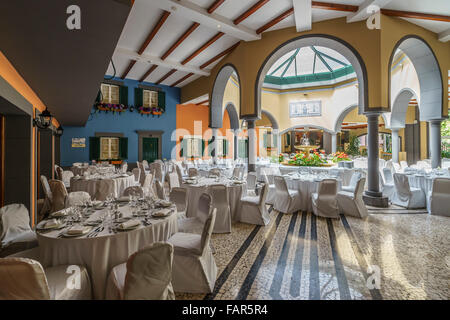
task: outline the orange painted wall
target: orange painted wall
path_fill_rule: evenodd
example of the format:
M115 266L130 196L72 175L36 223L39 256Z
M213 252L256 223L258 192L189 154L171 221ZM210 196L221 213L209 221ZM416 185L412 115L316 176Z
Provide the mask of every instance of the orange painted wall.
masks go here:
M202 135L203 139L208 140L212 138L212 129L208 128L209 120L209 106L190 104L186 105L177 105L176 112L176 125L177 131L176 135L177 143L176 147L177 159L180 160L180 138L186 135ZM230 130L230 121L228 113L225 111L223 121L223 128L219 129L219 135L226 136L230 146L232 146L233 140L232 142L233 137ZM228 158L233 158L233 148L230 148ZM204 156L203 159L209 159L209 156Z
M18 72L2 52L0 50L0 76L3 78L19 93L31 104L40 111L44 110L46 106L44 104L35 92L31 88ZM31 179L32 187L32 199L31 214L32 226L35 222L35 214L36 192L35 188L36 180L35 166L32 164L32 175ZM32 163L35 163L36 159L36 154L35 145L36 144L32 143ZM32 141L35 141L36 134L36 130L33 126L32 135ZM60 126L56 119L53 119L53 123L56 127ZM54 144L52 149L54 150Z

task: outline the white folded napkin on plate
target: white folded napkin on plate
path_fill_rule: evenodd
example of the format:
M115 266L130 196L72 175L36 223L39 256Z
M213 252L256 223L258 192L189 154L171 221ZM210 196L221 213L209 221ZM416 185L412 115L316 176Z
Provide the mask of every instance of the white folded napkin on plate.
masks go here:
M130 197L128 196L122 196L118 198L117 201L120 202L128 202L130 201Z
M66 209L62 209L62 210L55 212L54 212L50 215L53 217L59 217L66 216L68 213Z
M168 215L171 211L171 209L163 209L156 211L151 215L158 217L164 217Z
M129 220L120 224L119 227L119 228L123 229L127 229L138 225L141 223L139 222L141 221L132 219L130 220Z
M67 234L72 235L79 235L84 234L90 231L91 229L92 228L88 226L76 225L77 226L72 226L71 228L67 230Z
M60 225L60 222L56 219L51 219L47 221L46 221L43 227L48 228L52 228L56 227Z
M172 202L165 200L160 200L158 204L163 207L168 207L172 205Z

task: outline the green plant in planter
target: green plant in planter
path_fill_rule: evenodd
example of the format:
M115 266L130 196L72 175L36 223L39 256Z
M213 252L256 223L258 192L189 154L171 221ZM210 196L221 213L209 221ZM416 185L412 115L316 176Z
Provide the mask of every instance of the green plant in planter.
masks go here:
M345 152L349 155L356 156L360 154L359 148L360 142L357 136L355 135L351 135L349 139L349 144L346 151L345 149Z

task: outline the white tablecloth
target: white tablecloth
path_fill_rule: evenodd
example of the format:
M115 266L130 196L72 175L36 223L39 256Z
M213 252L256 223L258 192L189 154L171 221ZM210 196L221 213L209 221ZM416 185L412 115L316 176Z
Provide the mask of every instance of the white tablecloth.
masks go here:
M146 226L142 225L132 231L115 233L111 231L106 223L104 230L95 237L89 239L85 236L77 238L57 238L63 230L57 230L46 233L37 233L39 244L40 260L45 267L54 266L64 264L73 264L85 266L90 274L94 299L103 299L105 295L105 290L109 273L113 267L122 263L126 262L129 256L145 246L157 241L167 241L172 235L178 231L176 207L173 207L174 211L169 217L156 219L149 218L151 225ZM120 209L124 216L131 216L130 207L125 206ZM95 215L101 215L105 213L104 210L94 212L90 219L95 218Z
M301 198L301 210L309 212L312 212L312 205L311 194L318 192L318 188L320 183L320 178L315 179L314 177L300 178L285 177L289 189L290 189L299 191ZM342 184L342 180L338 178L338 191L341 190Z
M99 179L80 179L72 178L70 183L71 187L71 191L85 191L89 193L92 199L105 200L108 194L112 192L115 197L120 197L125 189L130 186L135 185L135 180L134 175L128 176L124 177L120 177Z
M412 174L408 174L408 179L410 186L410 187L417 188L421 189L425 194L427 203L428 205L428 194L432 189L432 185L435 178L445 178L450 179L450 176L446 175L440 175L442 176L434 175L428 175Z
M115 166L113 165L109 165L105 166L96 166L95 171L95 172L103 174L112 173L116 172L115 171ZM72 166L70 170L72 171L75 176L78 175L82 176L84 173L85 172L88 170L89 166Z
M190 184L183 183L183 187L187 188L188 206L186 216L189 217L195 217L197 214L198 201L202 193L209 193L208 187L214 184L222 184L226 185L228 191L229 199L229 203L231 215L233 221L237 221L239 217L237 217L240 201L242 195L247 193L246 183L240 184L235 184L231 183L229 179L222 179L218 182L213 178L200 178L199 183L194 185Z

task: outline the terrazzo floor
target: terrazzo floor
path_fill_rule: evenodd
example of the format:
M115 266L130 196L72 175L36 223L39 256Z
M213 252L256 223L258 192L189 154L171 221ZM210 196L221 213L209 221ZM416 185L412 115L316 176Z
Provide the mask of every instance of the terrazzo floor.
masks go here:
M233 225L231 234L213 234L212 243L215 250L214 256L218 267L218 276L213 294L177 294L176 299L245 299L249 300L270 299L284 300L291 299L386 299L450 299L450 218L425 214L424 210L406 210L392 206L386 209L369 208L370 215L365 220L343 216L339 219L326 219L304 212L285 215L272 210L270 223L266 226L257 226L239 223Z

